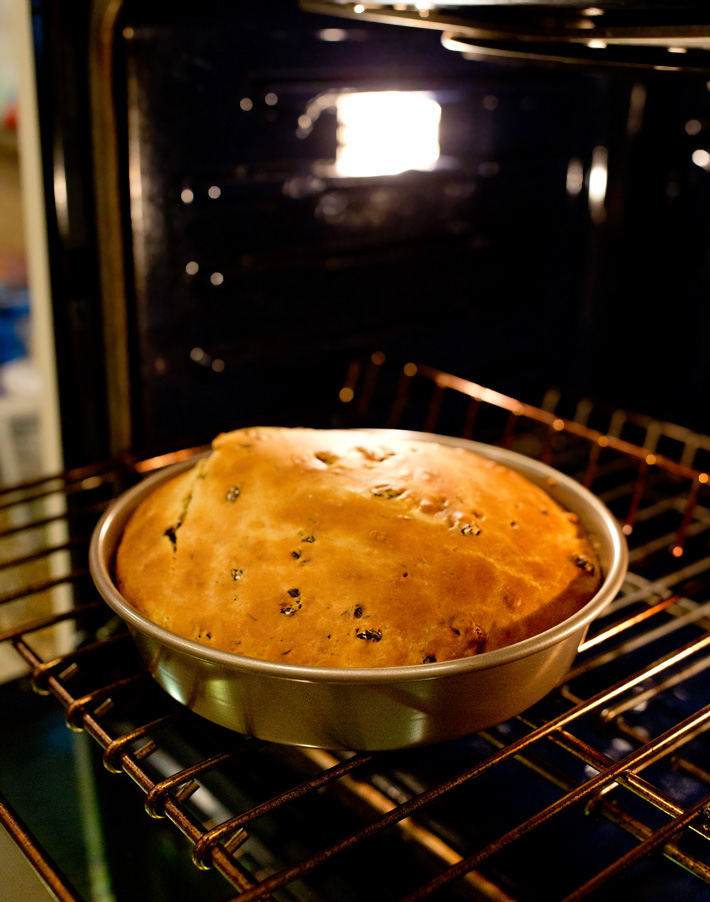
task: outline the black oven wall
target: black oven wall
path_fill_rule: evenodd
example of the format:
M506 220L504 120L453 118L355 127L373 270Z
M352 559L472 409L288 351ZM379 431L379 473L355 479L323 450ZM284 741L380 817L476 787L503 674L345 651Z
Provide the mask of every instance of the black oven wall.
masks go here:
M124 0L115 28L113 79L119 170L116 201L123 228L126 326L126 349L131 448L164 449L251 421L312 421L323 398L335 395L350 357L381 351L396 359L422 361L536 403L549 386L704 428L708 179L703 137L710 101L705 78L667 73L626 75L472 62L444 48L436 32L313 15L284 0L253 6L212 1L165 4ZM52 263L68 463L111 445L105 413L117 404L103 370L96 255L105 253L101 215L94 208L91 140L88 66L82 37L89 36L90 4L38 3L47 178L62 151L69 176L70 216L52 209Z

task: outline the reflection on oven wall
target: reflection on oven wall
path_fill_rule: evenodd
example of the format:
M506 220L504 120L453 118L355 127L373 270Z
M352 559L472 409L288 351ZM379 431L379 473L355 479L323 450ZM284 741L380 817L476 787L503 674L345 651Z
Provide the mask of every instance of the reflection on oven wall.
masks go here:
M127 370L131 427L118 441L136 448L168 447L250 421L283 421L335 389L349 357L380 351L401 360L420 360L537 403L549 385L707 430L702 403L708 376L705 352L708 151L704 135L710 99L705 77L664 73L640 77L474 62L442 47L437 33L310 14L285 1L252 8L215 2L164 4L124 0L115 30L114 96L120 167L116 203L123 211ZM96 346L100 313L85 287L77 318L76 287L56 263L55 304L59 335L67 334L63 402L68 464L111 444L109 419L117 401ZM66 158L77 161L67 181L83 231L73 234L71 216L55 229L55 261L103 243L101 211L94 212L89 150L90 130L77 118L72 129L61 129L66 98L52 96L52 119ZM44 42L40 67L66 69L82 47L76 9L47 1L45 18L61 40ZM74 66L73 116L91 93ZM77 416L77 386L96 415ZM91 34L87 3L82 27Z

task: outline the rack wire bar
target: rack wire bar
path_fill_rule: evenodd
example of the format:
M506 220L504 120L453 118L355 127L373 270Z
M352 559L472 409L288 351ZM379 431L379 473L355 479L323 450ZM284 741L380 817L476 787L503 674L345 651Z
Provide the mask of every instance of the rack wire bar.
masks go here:
M389 827L447 793L479 776L492 767L530 747L534 743L550 735L579 717L602 707L614 698L653 677L688 656L710 645L710 634L621 683L578 705L528 734L500 749L488 758L454 777L405 802L371 822L359 831L336 841L331 846L304 859L291 868L264 880L261 884L243 895L243 902L262 899L269 893L314 869L337 854ZM605 786L616 782L617 777L628 769L641 767L694 735L696 730L705 728L710 722L710 705L699 712L620 763L616 763L537 814L487 847L453 865L433 881L409 896L403 897L403 902L411 902L423 898L477 867L487 858L570 806L593 795Z
M111 750L109 770L115 773L125 772L147 795L155 788L156 784L152 778L140 765L133 754L122 746L117 748L115 743L126 737L112 737L97 717L87 712L83 715L82 722L83 729L106 751ZM20 640L14 644L20 654L35 671L39 669L43 674L44 691L53 694L67 710L76 701L67 690L60 680L41 671L41 663L27 643ZM194 843L201 837L204 831L201 824L188 812L186 808L170 797L166 797L163 804L165 814L186 837ZM213 850L212 857L213 866L238 888L247 889L253 885L252 880L221 846ZM176 718L180 712L175 712Z
M616 775L616 784L609 784L587 803L587 811L603 808L602 814L638 838L646 839L653 831L627 813L610 798L611 792L622 786L667 814L676 818L684 814L684 809L638 774L633 771ZM576 755L601 773L613 764L613 760L566 731L560 731L552 737L555 743ZM544 774L546 778L568 793L574 785L567 777L552 769L541 756L527 753L515 757L530 768ZM669 845L664 852L667 856L706 882L710 883L710 867L685 854L677 847ZM690 822L689 826L705 838L709 835L705 822L697 825ZM503 742L495 735L487 732L486 736L493 746L500 748ZM521 716L522 721L532 728L533 724Z
M241 752L255 740L245 739L235 747L235 748L208 758L191 767L182 770L161 781L147 793L145 803L146 812L152 817L156 819L165 817L164 804L169 794L187 784L193 785L196 778L228 761Z
M241 829L248 823L266 813L271 813L281 806L311 792L316 791L352 772L373 760L374 756L370 754L359 754L339 763L333 763L317 777L292 788L267 802L219 825L204 835L195 845L193 852L193 859L198 867L209 867L205 860L219 842Z
M478 866L487 858L496 853L572 805L590 798L606 786L613 785L621 774L628 770L639 769L648 764L653 759L677 747L679 741L686 741L694 735L697 730L706 729L710 721L710 706L706 706L698 713L654 741L621 761L610 766L586 783L570 791L556 802L536 814L513 830L501 836L497 840L456 864L426 885L404 898L402 902L414 902L427 897L434 891L457 879L467 871ZM664 842L685 825L687 814L678 819L678 828L662 835ZM691 809L689 820L693 820L706 804L705 801L702 806ZM654 848L655 844L647 842L648 849ZM629 856L628 861L637 860Z
M592 892L603 886L622 871L628 868L658 848L663 846L694 820L706 809L710 796L707 796L682 815L668 822L666 826L652 833L635 847L605 869L597 874L574 892L565 897L561 902L575 902L586 897Z
M55 862L48 856L33 834L2 794L0 794L0 823L8 832L44 884L46 888L58 902L82 902L81 898Z
M29 670L34 690L54 697L64 710L68 728L86 733L100 747L107 772L127 775L143 791L146 814L170 821L191 845L194 865L217 870L243 901L270 899L363 851L392 835L426 853L427 863L416 886L407 885L396 898L412 902L465 885L482 899L505 902L518 898L496 870L496 862L569 815L592 812L630 841L594 871L559 890L553 902L569 902L609 890L641 861L660 860L692 877L699 887L710 883L710 863L702 851L683 842L687 834L702 845L710 840L708 815L710 777L703 765L703 738L710 724L710 708L699 691L693 702L650 727L642 712L685 695L710 672L710 519L708 474L695 464L710 448L710 439L619 410L599 412L590 402L578 401L571 417L561 411L564 400L551 393L543 406L531 405L435 369L410 363L392 368L381 353L349 367L339 395L338 422L351 411L356 424L441 431L501 444L532 454L578 478L612 507L630 540L632 569L620 597L592 627L563 686L532 711L479 735L482 751L460 757L461 765L438 778L401 783L405 759L392 752L338 756L322 750L279 750L257 740L234 736L195 761L177 762L167 773L156 770L166 731L186 731L196 716L161 694L138 660L123 626L112 624L105 606L85 587L86 523L96 519L115 493L147 473L204 451L200 446L143 459L126 457L0 491L0 517L8 517L18 504L25 514L9 522L0 518L0 568L9 575L67 554L60 571L21 579L0 595L0 646L7 643ZM513 764L557 793L491 834L472 839L439 820L439 809ZM322 795L351 800L358 817L325 841L259 869L249 862L250 841L265 820L284 817ZM199 791L239 777L249 756L263 754L297 770L264 799L234 807L225 799L216 820L200 811ZM43 655L34 639L48 629L74 624L81 641L59 655ZM41 615L25 604L60 587L77 594L72 608ZM59 902L75 902L72 887L62 887L62 875L38 848L32 852L34 867L57 877ZM699 789L692 798L678 797L665 775L684 774ZM55 521L71 524L63 541L47 541L45 533ZM62 512L47 515L42 501L65 498ZM14 824L13 815L0 801L0 822ZM21 827L11 827L18 844L26 843ZM619 742L623 756L613 754L611 741Z
M412 818L408 817L398 821L397 826L406 840L413 840L433 855L437 860L445 865L450 865L460 861L461 855L437 835ZM370 782L360 781L349 776L345 776L342 781L343 786L347 791L360 800L365 801L374 812L381 814L392 810L398 805ZM478 871L469 871L463 879L491 902L515 902L508 894ZM328 751L311 749L304 752L308 757L320 762L323 767L331 768L337 761Z
M703 485L708 482L709 475L665 456L650 452L646 447L641 447L607 432L606 433L524 402L464 379L427 366L415 365L418 373L434 382L437 387L451 389L474 399L508 411L511 416L510 423L521 417L547 426L556 432L569 434L597 444L601 448L608 448L648 466L659 466L674 474L693 480L698 478Z

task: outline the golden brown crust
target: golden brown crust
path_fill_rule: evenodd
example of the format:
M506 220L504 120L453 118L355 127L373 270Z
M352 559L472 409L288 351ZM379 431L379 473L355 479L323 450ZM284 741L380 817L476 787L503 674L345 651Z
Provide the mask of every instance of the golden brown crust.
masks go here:
M304 665L358 667L406 665L457 658L511 644L563 621L591 598L600 584L600 568L592 547L580 533L575 517L561 508L544 491L512 471L468 451L439 444L377 437L365 432L260 427L223 434L213 441L213 453L188 471L162 485L141 504L127 526L116 556L116 581L123 596L145 616L172 631L207 645L253 657Z

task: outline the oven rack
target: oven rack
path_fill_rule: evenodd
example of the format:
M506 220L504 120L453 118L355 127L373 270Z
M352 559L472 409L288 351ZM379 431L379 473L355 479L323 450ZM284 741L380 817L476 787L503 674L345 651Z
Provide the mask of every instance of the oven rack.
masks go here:
M572 900L589 898L654 900L685 892L710 899L710 780L706 732L710 721L710 511L709 500L710 438L671 424L550 392L535 406L425 365L393 364L377 353L349 365L330 418L331 425L397 427L449 434L499 444L536 457L579 479L606 502L622 525L630 546L630 571L617 600L593 626L564 685L526 713L479 735L426 749L356 754L279 747L230 733L201 720L167 697L147 675L122 624L116 622L91 585L86 559L92 527L110 500L146 473L198 452L197 448L145 459L125 456L1 491L0 568L5 576L0 602L0 650L10 649L36 693L58 700L69 728L86 738L108 774L128 776L141 792L148 816L171 824L185 840L183 857L223 877L195 892L200 899L389 899ZM0 820L59 902L88 899L81 876L66 876L61 862L37 839L31 814L15 810L0 782ZM128 834L123 803L113 825L120 839ZM144 822L139 798L129 808Z

